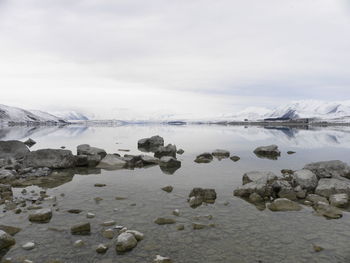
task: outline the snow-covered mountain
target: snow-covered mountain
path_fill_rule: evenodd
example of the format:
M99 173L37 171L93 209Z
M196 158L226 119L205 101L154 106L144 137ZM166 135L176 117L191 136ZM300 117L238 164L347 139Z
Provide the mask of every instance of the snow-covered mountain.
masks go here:
M65 120L72 121L80 121L84 120L85 121L90 119L87 115L76 111L59 111L57 112L52 112L52 114Z
M58 123L65 123L65 120L50 114L42 111L32 110L25 110L20 108L3 105L0 104L0 123L10 123L8 122L17 123L46 123L48 124L53 123L51 124Z

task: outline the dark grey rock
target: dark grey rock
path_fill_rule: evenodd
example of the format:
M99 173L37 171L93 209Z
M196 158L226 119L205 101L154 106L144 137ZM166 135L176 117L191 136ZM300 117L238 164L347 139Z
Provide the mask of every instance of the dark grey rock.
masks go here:
M23 161L25 167L31 167L35 168L42 167L46 167L54 169L66 168L70 168L75 166L75 159L71 151L67 150L57 149L40 149L42 150L32 151L26 155Z

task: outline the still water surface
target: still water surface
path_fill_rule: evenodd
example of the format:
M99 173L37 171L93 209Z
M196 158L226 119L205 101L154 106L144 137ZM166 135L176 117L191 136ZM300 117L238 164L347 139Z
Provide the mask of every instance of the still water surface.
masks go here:
M172 175L162 172L158 166L143 169L111 171L97 170L84 171L80 174L66 174L65 179L49 185L48 194L57 196L59 211L55 211L50 224L30 224L26 214L15 215L11 212L0 214L0 223L22 227L22 231L16 235L17 245L10 250L6 256L19 261L25 258L38 262L48 262L55 259L65 262L152 262L156 255L168 256L175 262L230 262L234 263L267 262L350 262L350 214L346 212L340 220L330 220L314 215L312 208L304 206L300 212L272 212L268 210L260 211L250 204L232 195L233 190L241 184L243 173L254 170L280 173L280 169L300 169L308 162L338 159L349 163L350 149L350 128L290 129L268 129L260 127L226 126L205 126L131 125L116 127L86 127L72 126L61 128L54 127L40 128L17 127L0 129L0 140L33 138L37 143L32 149L65 147L76 153L76 146L85 143L105 149L109 153L125 154L117 149L129 149L131 154L141 154L137 147L137 139L159 134L165 139L165 143L172 143L185 150L185 154L177 156L183 166ZM113 219L119 224L145 233L145 239L132 251L122 255L117 254L113 246L103 255L99 255L94 251L99 242L108 244L109 240L102 237L101 232L104 228L101 223ZM215 204L192 209L185 200L193 187L204 187L215 188L218 195ZM194 163L195 155L217 149L225 149L241 157L240 161L234 162L229 159L203 164ZM257 158L252 151L259 145L277 144L283 154L277 161ZM93 233L89 236L72 236L69 231L69 227L77 222L91 221ZM154 219L161 216L175 218L179 224L185 224L185 231L178 231L175 225L160 226L153 223ZM215 227L199 230L192 230L191 222L200 222L206 224L215 224ZM33 240L37 245L35 249L30 251L23 250L20 245ZM76 248L72 246L76 239L83 239L87 245L82 248ZM159 188L171 184L175 189L170 195ZM85 211L80 214L68 214L67 209L77 208ZM321 246L326 250L319 253L314 252L313 244ZM181 216L176 218L171 214L174 209L181 210ZM96 213L95 219L86 219L86 212ZM195 216L213 215L211 221L205 218L193 219ZM108 186L100 188L94 187L94 183L103 183ZM116 196L126 197L126 200L115 200ZM295 155L288 155L286 151L296 151ZM102 198L100 202L95 201L96 196ZM20 194L21 189L15 189L16 194Z

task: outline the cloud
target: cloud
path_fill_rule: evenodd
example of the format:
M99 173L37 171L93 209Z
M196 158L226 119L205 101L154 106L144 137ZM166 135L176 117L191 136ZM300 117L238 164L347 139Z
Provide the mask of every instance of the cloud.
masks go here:
M102 116L117 104L134 112L135 107L142 108L142 112L165 111L198 115L238 110L247 106L274 106L283 101L306 98L337 100L349 91L350 45L350 29L349 8L345 0L306 0L302 1L254 0L239 1L235 0L195 0L191 1L153 0L146 1L134 0L82 0L78 1L0 0L0 84L3 102L41 108L61 107L78 108L93 111ZM111 94L116 94L115 100L105 97ZM183 106L183 99L187 102L188 106Z

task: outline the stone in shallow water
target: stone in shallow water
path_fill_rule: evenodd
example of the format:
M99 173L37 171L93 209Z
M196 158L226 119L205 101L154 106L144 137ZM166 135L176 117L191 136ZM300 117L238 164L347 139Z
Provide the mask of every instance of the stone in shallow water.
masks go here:
M11 226L1 225L0 226L0 230L1 230L11 235L12 236L13 236L22 230L21 229L21 228Z
M159 225L171 224L175 224L176 222L177 221L171 218L166 218L160 217L158 218L153 222Z
M89 213L91 212L87 213L86 217L91 219L92 218L96 217L95 216L95 214L93 213Z
M162 190L169 193L173 191L173 187L169 185L170 186L166 186L160 189L162 189Z
M79 223L77 224L72 226L71 229L71 234L76 235L89 235L91 230L91 226L90 223Z
M230 159L235 162L239 161L240 159L240 157L238 156L231 156Z
M101 224L104 226L112 226L116 224L117 223L113 220L108 220L110 221L106 221Z
M43 208L45 209L40 209L36 210L30 214L29 215L29 221L33 222L42 223L47 223L51 220L52 216L52 210L48 208Z
M71 151L67 150L57 149L40 149L40 150L29 152L31 153L26 154L24 158L23 163L25 167L35 167L33 168L46 167L56 169L66 168L70 168L75 166L75 158Z
M113 230L114 229L107 229L102 232L103 237L110 239L113 239L115 234Z
M109 249L108 248L107 246L103 244L99 244L96 249L96 252L100 254L107 253L105 252Z
M0 250L6 248L7 248L15 244L16 242L14 238L12 236L5 232L1 230L0 231Z
M277 198L279 199L275 199L268 207L271 211L298 211L302 209L302 207L297 203L285 198Z
M329 203L318 202L318 203L313 206L313 207L317 214L325 217L331 219L338 219L342 217L342 211L339 209L328 204Z
M213 156L220 160L223 159L228 158L230 156L230 152L226 150L218 149L212 152L212 156Z
M343 177L350 178L350 166L343 162L338 160L334 160L332 161L328 161L318 162L312 163L305 165L304 169L306 169L310 170L316 174L318 178L328 178Z
M117 237L116 244L116 251L119 252L124 252L132 250L137 245L137 241L133 234L129 233L122 233Z
M35 243L33 242L28 242L23 245L22 246L23 249L26 250L31 250L35 248Z
M198 155L195 160L196 163L210 163L213 159L213 157L211 153L203 153L199 155Z
M144 239L144 234L138 231L134 230L128 230L124 233L129 233L133 235L134 235L134 236L138 242L139 241L140 241Z
M328 198L332 195L334 194L345 193L350 194L350 181L346 179L327 178L323 178L319 180L319 181L315 191L315 194Z
M263 146L257 147L254 151L257 157L262 158L266 158L270 159L277 160L277 159L281 154L281 152L279 150L277 145L271 145L267 146Z
M74 242L74 247L80 248L84 246L85 244L83 240L78 240Z
M122 158L112 154L107 154L100 162L97 166L97 168L109 170L115 170L125 168L127 164L127 162L122 159Z
M332 195L329 197L329 201L332 206L339 207L343 208L347 206L349 202L349 198L348 194L344 194L346 193L342 194L336 194Z
M161 256L159 255L157 255L153 262L156 263L172 263L172 260L170 258Z

